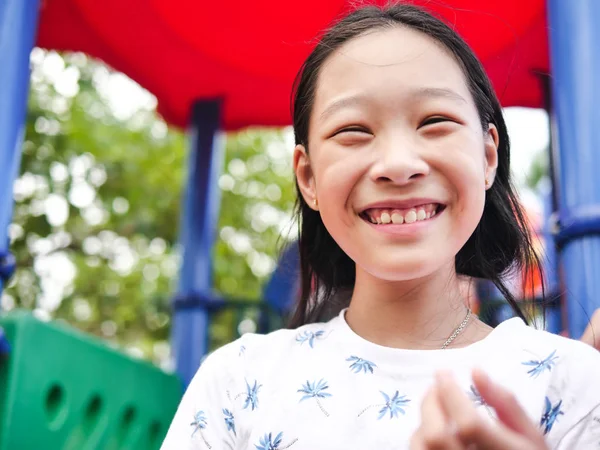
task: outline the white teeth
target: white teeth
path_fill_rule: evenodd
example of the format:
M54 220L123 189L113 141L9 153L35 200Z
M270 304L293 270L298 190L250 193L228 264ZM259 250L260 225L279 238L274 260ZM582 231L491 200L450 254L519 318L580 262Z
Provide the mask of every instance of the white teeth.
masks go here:
M403 216L401 214L397 213L393 213L391 217L392 222L395 224L403 224L404 220Z
M410 210L406 215L404 219L407 224L408 222L408 224L416 222L417 218L417 214L415 210Z
M375 210L373 215L365 214L365 219L374 224L404 224L402 223L410 224L419 221L426 220L432 218L437 214L439 205L437 205L428 212L426 211L427 208L421 207L417 209L415 208L408 210L403 217L402 211L389 209L390 210L379 210L380 215L376 216L377 212Z

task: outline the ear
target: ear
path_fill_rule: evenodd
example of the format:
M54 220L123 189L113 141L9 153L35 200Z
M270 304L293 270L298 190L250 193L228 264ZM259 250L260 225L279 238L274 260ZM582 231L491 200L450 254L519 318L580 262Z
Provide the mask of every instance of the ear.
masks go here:
M499 136L498 131L495 125L490 123L488 129L485 133L484 141L485 153L485 159L484 172L485 178L488 182L486 189L489 189L493 184L498 165L498 156Z
M293 161L293 165L294 171L299 188L305 202L314 210L318 210L318 206L316 190L316 184L310 160L305 148L303 145L297 145L294 150Z

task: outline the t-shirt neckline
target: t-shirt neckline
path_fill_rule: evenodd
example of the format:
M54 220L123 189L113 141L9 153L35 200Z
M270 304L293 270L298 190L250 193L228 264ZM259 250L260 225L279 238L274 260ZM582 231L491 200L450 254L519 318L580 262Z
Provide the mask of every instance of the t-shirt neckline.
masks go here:
M412 364L420 364L435 365L444 364L450 361L477 359L481 358L483 354L490 355L494 348L505 347L512 336L519 335L514 331L526 325L523 320L517 317L506 320L494 328L487 337L481 340L463 347L444 349L404 349L384 346L372 342L355 333L347 323L345 318L346 308L339 315L330 321L331 330L336 331L337 338L352 346L372 358Z

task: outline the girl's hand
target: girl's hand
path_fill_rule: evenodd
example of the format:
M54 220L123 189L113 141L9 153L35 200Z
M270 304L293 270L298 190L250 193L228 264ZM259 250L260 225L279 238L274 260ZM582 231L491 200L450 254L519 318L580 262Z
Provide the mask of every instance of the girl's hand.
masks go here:
M497 423L491 423L480 415L471 401L448 373L438 374L436 384L424 399L421 412L423 421L411 440L410 450L548 450L542 432L531 421L510 392L491 381L483 372L476 370L473 374L474 385L488 406L495 409L498 419Z

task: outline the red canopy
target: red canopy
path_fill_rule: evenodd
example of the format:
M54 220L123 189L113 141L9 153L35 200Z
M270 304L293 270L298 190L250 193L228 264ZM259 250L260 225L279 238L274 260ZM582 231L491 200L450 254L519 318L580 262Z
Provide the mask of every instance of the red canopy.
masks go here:
M286 125L290 123L290 96L293 79L302 62L314 44L316 36L333 20L349 8L350 0L231 0L224 2L189 0L47 0L43 4L37 45L48 49L81 51L98 58L135 80L158 98L160 112L169 123L182 127L187 124L191 104L196 99L219 96L224 98L224 127L229 130L251 125ZM536 73L548 73L548 59L545 0L447 0L443 3L426 0L413 0L443 15L471 45L484 63L505 106L541 106L543 98L540 81ZM376 0L370 2L381 3L388 0Z

